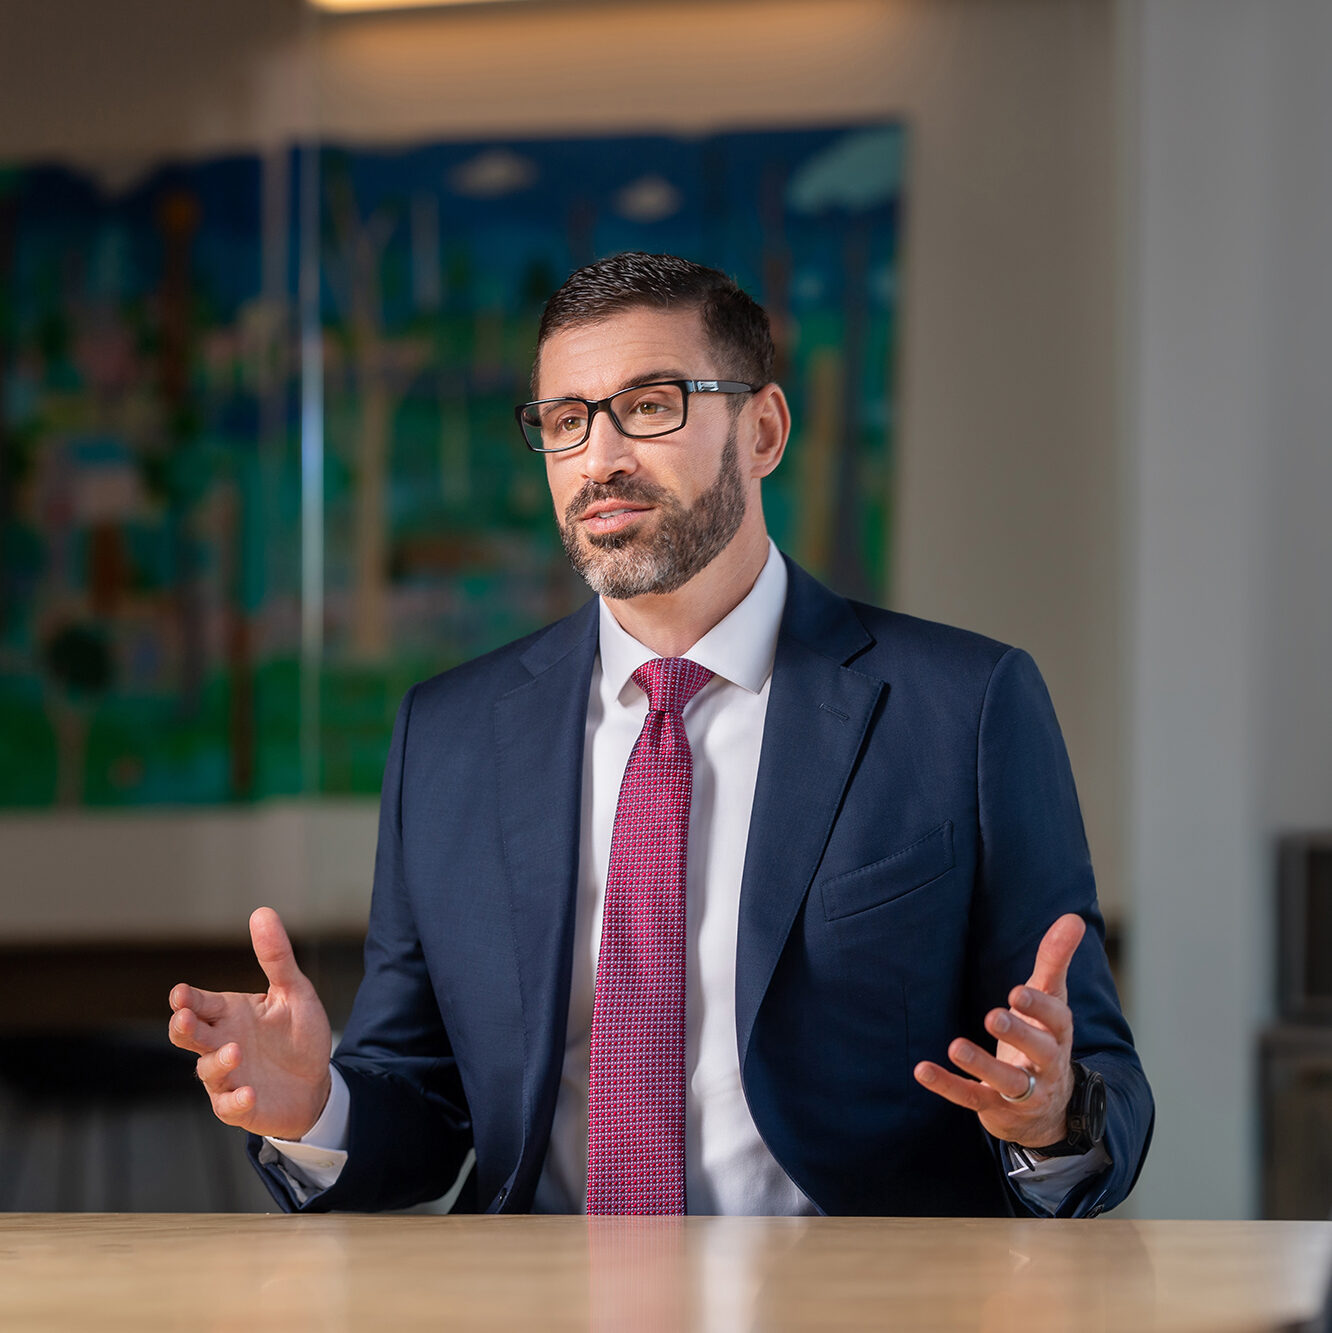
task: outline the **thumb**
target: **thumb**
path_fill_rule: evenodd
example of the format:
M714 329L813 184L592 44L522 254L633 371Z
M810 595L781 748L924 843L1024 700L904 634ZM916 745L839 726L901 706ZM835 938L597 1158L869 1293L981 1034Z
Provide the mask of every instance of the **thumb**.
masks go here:
M303 975L297 965L288 935L276 910L262 906L252 913L249 924L254 953L271 986L278 988L289 988L303 980Z
M1065 998L1068 968L1086 930L1086 923L1078 914L1068 913L1058 918L1047 931L1040 943L1032 973L1027 984L1034 989L1061 998Z

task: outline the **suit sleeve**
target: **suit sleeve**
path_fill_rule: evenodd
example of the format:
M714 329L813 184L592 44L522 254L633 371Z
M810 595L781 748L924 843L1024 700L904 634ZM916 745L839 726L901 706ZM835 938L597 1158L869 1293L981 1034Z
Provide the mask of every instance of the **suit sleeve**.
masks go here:
M1095 1216L1125 1199L1142 1167L1155 1117L1153 1099L1120 1006L1104 947L1105 933L1071 769L1051 701L1035 664L1027 654L1012 648L996 663L986 691L978 731L977 777L980 841L978 881L971 931L974 1022L992 1007L1006 1007L1008 991L1029 976L1042 935L1060 914L1077 912L1089 928L1070 965L1068 987L1074 1022L1073 1058L1102 1073L1107 1088L1108 1113L1105 1143L1112 1164L1074 1189L1059 1208L1059 1216ZM998 1143L992 1142L997 1168L1004 1169ZM1017 1194L1010 1192L1015 1211L1027 1211Z
M287 1211L372 1210L404 1208L442 1196L455 1183L472 1145L471 1122L459 1075L427 971L405 882L401 794L415 686L399 708L383 783L370 919L365 950L365 974L334 1062L347 1083L350 1099L347 1163L334 1185L300 1203L281 1168L259 1162L263 1140L250 1136L249 1153L274 1199Z

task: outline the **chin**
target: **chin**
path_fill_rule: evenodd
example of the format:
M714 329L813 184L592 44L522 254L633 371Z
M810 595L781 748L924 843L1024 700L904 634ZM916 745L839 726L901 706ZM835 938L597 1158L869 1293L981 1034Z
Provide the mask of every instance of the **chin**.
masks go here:
M645 595L672 592L686 580L672 577L672 570L662 567L662 562L649 550L626 549L628 543L618 540L618 534L614 547L609 549L607 543L599 543L595 549L585 549L579 553L582 558L574 562L576 571L596 594L615 600L624 600Z

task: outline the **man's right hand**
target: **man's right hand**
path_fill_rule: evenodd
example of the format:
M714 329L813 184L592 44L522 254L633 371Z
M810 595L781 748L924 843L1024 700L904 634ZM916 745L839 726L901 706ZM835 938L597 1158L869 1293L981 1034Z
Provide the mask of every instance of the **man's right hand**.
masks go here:
M170 1041L198 1055L197 1074L209 1094L215 1114L222 1121L260 1135L299 1140L313 1127L329 1098L331 1026L312 984L297 967L288 936L276 911L263 906L251 914L250 929L255 955L270 984L266 994L218 993L179 984L171 992Z

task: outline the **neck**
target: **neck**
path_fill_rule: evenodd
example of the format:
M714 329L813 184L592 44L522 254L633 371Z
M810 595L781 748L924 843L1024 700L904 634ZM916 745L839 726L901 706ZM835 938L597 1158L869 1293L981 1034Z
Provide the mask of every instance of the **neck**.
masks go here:
M722 620L749 594L768 557L767 533L761 522L754 530L747 522L721 555L687 583L672 593L644 595L627 599L603 599L620 626L642 644L664 657L681 656Z

